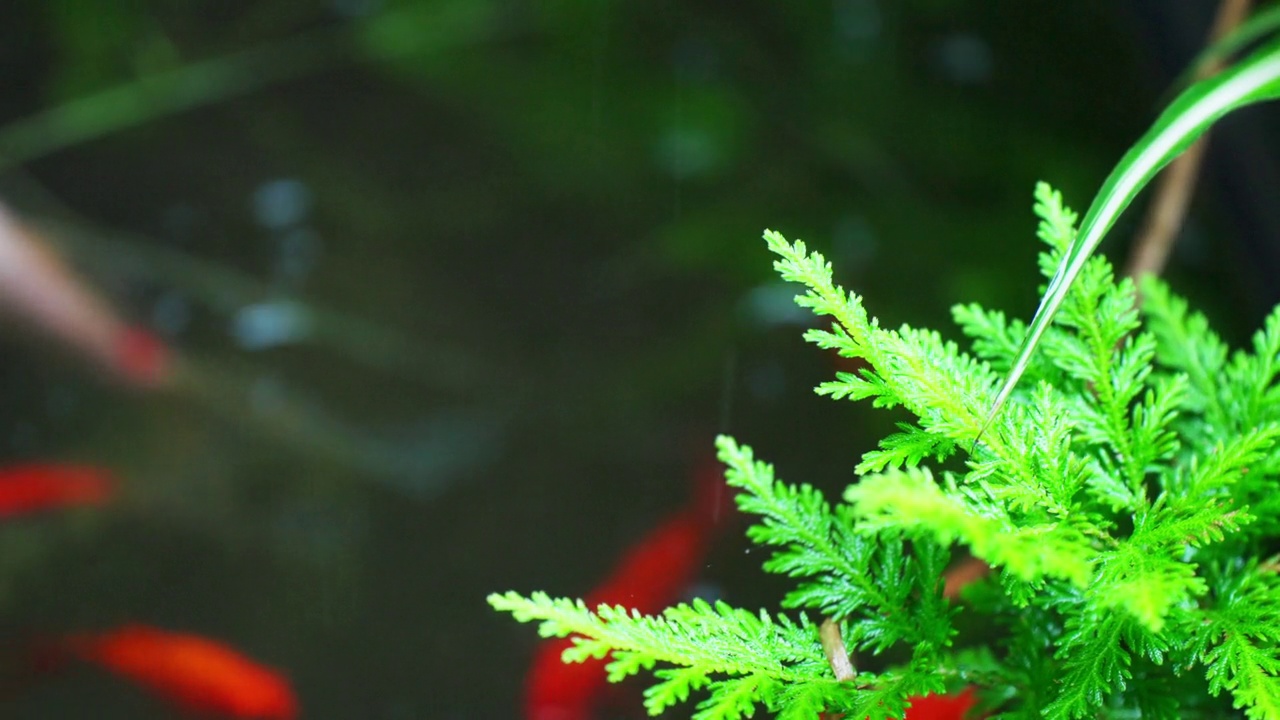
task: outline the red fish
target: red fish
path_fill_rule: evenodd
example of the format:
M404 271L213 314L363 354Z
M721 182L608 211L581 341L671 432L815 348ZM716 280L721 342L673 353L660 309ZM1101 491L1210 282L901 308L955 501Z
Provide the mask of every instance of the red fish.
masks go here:
M166 383L171 370L168 353L163 343L150 334L127 325L108 304L76 276L40 235L25 225L0 204L0 310L35 331L74 351L123 381L139 387L153 387Z
M26 464L0 469L0 519L78 505L96 505L104 503L114 491L115 483L110 474L103 470L92 466L69 464Z
M136 326L125 326L117 330L114 343L114 357L110 365L117 374L135 387L147 388L160 386L172 378L174 360L169 348L161 339L147 329Z
M102 667L151 691L184 711L203 716L263 720L293 720L299 716L298 702L290 683L280 672L256 662L225 645L201 636L167 631L144 625L128 625L106 633L72 635L55 642L46 654L73 658Z
M909 698L910 705L905 712L903 720L961 720L976 702L973 686L969 686L959 693L951 695L937 695L915 696ZM985 562L975 557L969 557L956 564L944 574L943 596L954 600L965 586L985 576L991 570ZM841 720L845 714L837 713L821 713L820 720Z
M944 576L944 588L943 593L944 597L954 600L966 586L983 578L990 572L990 567L981 559L974 557L969 557L961 561L947 571Z
M915 696L908 698L909 705L902 720L962 720L976 702L974 687L970 686L956 694ZM822 713L819 717L823 720L842 720L846 716L842 713Z
M696 494L688 506L670 516L625 553L610 575L585 598L587 606L593 608L601 604L622 605L645 614L655 614L678 601L696 577L703 564L709 543L725 512L732 507L733 495L723 482L723 468L712 458L695 471ZM607 660L572 663L563 663L560 656L572 643L570 637L543 642L526 679L525 702L525 720L594 720L608 685L604 668Z
M918 696L910 698L910 705L904 714L903 720L962 720L975 703L977 699L974 693L974 688L971 686L956 694Z

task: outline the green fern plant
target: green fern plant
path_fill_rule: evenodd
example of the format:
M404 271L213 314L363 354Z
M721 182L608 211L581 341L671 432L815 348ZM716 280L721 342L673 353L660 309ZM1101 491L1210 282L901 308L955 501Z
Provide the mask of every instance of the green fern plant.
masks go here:
M1006 407L986 425L1002 376L1018 362L1028 325L974 305L957 305L952 314L972 346L968 353L932 330L881 328L857 296L833 283L831 265L819 254L770 230L764 235L780 276L805 288L796 302L831 320L830 330L810 330L805 339L842 356L864 360L867 367L818 386L820 395L906 409L914 418L861 459L858 481L833 505L811 486L786 484L748 448L725 436L716 441L741 510L758 518L749 539L773 550L763 569L795 578L796 588L781 601L791 616L694 601L646 618L617 607L588 608L580 601L511 593L490 595L489 603L523 621L539 621L542 636L576 636L565 661L607 656L611 680L656 668L645 706L655 715L701 692L695 719L750 718L761 706L783 720L812 719L827 711L875 720L901 716L909 697L977 685L985 708L1004 717L1215 717L1240 707L1249 718L1280 718L1280 561L1272 553L1277 532L1280 414L1280 309L1269 317L1248 351L1229 352L1204 319L1155 278L1142 281L1142 312L1137 311L1133 282L1117 279L1103 257L1085 262ZM1051 280L1076 236L1076 216L1046 184L1035 190L1043 273ZM818 616L833 618L861 666L851 678L836 679L819 640ZM944 575L961 546L993 571L965 589L962 604L943 596ZM991 629L981 641L956 645L958 628L968 619ZM929 470L956 453L965 459L962 470Z

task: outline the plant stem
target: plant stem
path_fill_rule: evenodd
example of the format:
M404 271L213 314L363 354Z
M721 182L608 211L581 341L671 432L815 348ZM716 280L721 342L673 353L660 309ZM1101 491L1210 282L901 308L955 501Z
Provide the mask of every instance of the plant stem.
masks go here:
M1159 180L1159 184L1127 263L1124 274L1134 279L1147 273L1159 275L1166 263L1175 238L1185 219L1189 200L1194 190L1209 136L1207 132L1170 165ZM1221 39L1241 23L1249 10L1252 0L1221 0L1209 38L1209 44ZM1216 73L1224 66L1220 60L1209 62L1196 72L1195 79L1200 80Z

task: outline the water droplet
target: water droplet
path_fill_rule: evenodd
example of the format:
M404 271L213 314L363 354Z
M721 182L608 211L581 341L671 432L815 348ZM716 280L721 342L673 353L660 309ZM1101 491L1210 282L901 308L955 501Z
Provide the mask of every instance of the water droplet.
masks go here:
M935 59L943 75L956 84L969 85L984 83L990 78L993 64L992 52L987 42L978 36L968 33L956 33L946 38L939 43L935 51Z
M283 300L249 305L240 309L232 319L231 333L242 348L252 351L259 351L299 341L310 333L312 324L310 314L302 304L291 300Z
M756 286L746 293L740 301L740 311L752 323L765 328L788 325L810 325L813 319L812 312L797 305L794 300L797 292L794 286L779 281Z
M312 200L310 191L302 181L294 179L279 179L263 183L253 193L252 202L254 219L263 227L274 230L280 230L300 223L305 219L310 210Z
M833 28L838 38L858 43L867 43L879 37L883 26L882 16L876 0L833 0Z

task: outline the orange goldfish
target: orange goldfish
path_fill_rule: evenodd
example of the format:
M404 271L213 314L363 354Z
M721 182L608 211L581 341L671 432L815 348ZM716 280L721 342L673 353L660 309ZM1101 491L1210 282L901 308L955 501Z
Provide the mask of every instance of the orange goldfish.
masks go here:
M724 483L721 466L712 457L695 471L695 497L688 506L670 516L625 553L611 574L585 598L586 606L594 608L601 604L622 605L645 614L655 614L677 601L695 579L704 562L709 543L725 511L732 507L733 495ZM525 720L594 720L608 685L604 668L607 659L565 664L561 659L563 651L572 645L571 637L549 640L541 645L525 682Z
M0 469L0 519L75 505L95 505L104 503L114 491L115 483L110 474L96 467L70 464L26 464Z
M166 383L171 367L164 343L145 331L129 326L61 260L43 239L0 205L0 310L35 331L74 351L123 381L139 387L152 387Z
M973 685L956 694L913 696L908 699L909 705L906 709L902 720L962 720L976 702ZM842 713L821 713L820 720L843 720L846 716Z
M201 636L167 631L135 623L104 633L71 635L54 642L44 651L47 656L73 658L98 666L147 689L185 711L203 716L263 720L294 720L299 714L298 702L290 683L280 672L257 663L223 644Z
M918 696L910 698L910 705L904 714L903 720L962 720L976 702L974 688L970 686L958 693L946 695L932 695Z
M981 559L974 557L969 557L959 562L945 573L943 596L949 599L956 599L964 588L970 584L985 577L990 571L990 567Z

